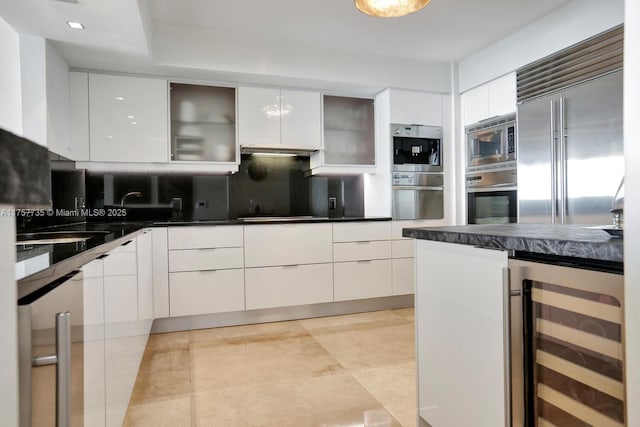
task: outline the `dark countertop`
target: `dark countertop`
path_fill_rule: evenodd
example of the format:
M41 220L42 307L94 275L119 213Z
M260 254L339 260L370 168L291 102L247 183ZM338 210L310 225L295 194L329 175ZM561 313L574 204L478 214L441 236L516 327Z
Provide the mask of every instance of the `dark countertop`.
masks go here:
M154 222L153 226L190 226L213 225L242 225L265 224L300 223L315 223L338 222L384 221L390 221L391 217L343 217L335 218L325 217L303 216L281 217L274 216L272 217L249 217L236 219L220 220L207 220L185 221L172 221Z
M136 236L137 232L149 227L185 226L243 225L266 224L312 223L341 222L372 221L391 221L390 217L358 217L336 218L314 217L262 217L258 218L221 220L145 222L80 223L32 230L34 232L63 231L97 231L106 233L96 235L82 242L74 243L60 243L40 245L17 245L16 262L28 261L37 257L48 257L48 266L37 272L18 280L18 299L36 291L45 285L79 268Z
M3 204L20 208L38 208L50 206L51 202L50 197L50 167L48 150L40 145L0 128L0 204Z
M403 236L419 239L453 243L557 256L578 258L604 261L623 262L623 239L612 237L603 230L580 225L538 224L504 224L502 225L477 225L410 228L403 228Z

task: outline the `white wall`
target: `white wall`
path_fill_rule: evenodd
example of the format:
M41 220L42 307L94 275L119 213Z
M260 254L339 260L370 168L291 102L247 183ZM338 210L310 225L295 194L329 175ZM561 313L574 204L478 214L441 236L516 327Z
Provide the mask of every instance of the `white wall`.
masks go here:
M627 426L640 426L640 265L638 261L640 257L640 200L640 131L640 81L640 11L640 2L636 0L627 0L625 14L624 79L624 124L625 180L625 238L624 242L625 272L625 317L627 402L634 402L628 406Z
M503 75L525 65L622 23L624 19L624 0L574 0L574 1L467 58L459 62L459 85L462 92Z
M44 38L23 34L20 37L20 55L22 90L22 108L23 136L43 146L47 146L47 129L46 124L47 120L46 91L46 43Z
M0 127L17 134L22 134L21 88L20 63L20 42L18 34L0 17L0 58L3 58L0 62Z

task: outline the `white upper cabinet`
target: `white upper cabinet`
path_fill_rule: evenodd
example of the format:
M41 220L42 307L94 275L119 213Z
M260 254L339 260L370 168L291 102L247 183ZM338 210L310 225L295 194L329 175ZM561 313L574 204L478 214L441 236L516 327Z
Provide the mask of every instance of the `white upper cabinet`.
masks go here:
M490 82L488 91L489 99L489 117L502 115L516 112L517 98L516 74L513 72Z
M94 162L168 162L168 119L167 84L166 80L111 75L89 74L89 83L90 160Z
M390 91L390 123L411 124L438 126L443 126L442 95L394 89Z
M77 161L89 161L89 111L88 74L84 72L69 72L69 92L70 100L69 104L70 118L70 140L69 149L70 153L67 157Z
M515 113L516 109L516 74L513 72L470 90L462 94L463 124L466 125L480 121L485 119L510 113Z
M288 148L321 149L321 97L319 93L312 92L253 87L238 87L238 128L240 145L244 147Z

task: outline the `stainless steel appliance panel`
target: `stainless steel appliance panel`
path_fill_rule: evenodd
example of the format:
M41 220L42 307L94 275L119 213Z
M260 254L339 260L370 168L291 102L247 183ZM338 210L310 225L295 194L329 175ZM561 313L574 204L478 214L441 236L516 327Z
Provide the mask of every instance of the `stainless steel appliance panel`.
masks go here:
M586 84L564 91L561 114L564 118L563 138L566 142L564 157L566 157L564 164L566 180L565 203L562 208L565 212L566 223L587 224L611 224L611 210L615 193L624 174L623 133L623 74L619 72L598 79Z
M611 222L610 210L616 190L624 174L622 131L622 72L617 72L568 89L562 92L523 103L518 106L518 213L519 223L554 223L607 224Z
M555 153L553 149L559 134L556 130L558 125L554 107L561 96L552 95L529 102L518 106L518 182L518 221L524 223L556 223L556 208L555 201L557 196L555 182Z
M393 198L392 215L393 219L442 219L444 216L444 210L443 191L442 187L401 186L393 186Z
M84 425L84 352L83 273L74 272L48 285L36 294L25 297L18 301L20 404L20 427L45 426L67 427Z

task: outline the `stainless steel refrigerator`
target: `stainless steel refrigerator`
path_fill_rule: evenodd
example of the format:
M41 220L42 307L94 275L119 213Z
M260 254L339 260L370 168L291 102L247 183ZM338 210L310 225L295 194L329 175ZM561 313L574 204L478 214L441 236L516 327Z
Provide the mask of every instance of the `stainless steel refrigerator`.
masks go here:
M611 224L611 209L614 196L624 173L623 140L623 71L617 71L541 97L519 103L517 117L518 141L518 222L526 223Z

